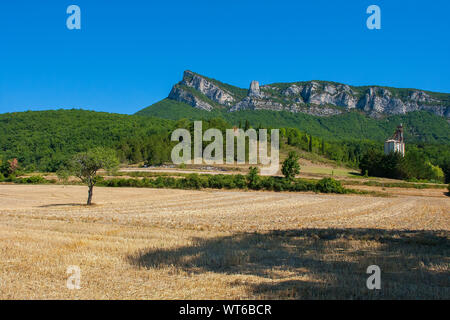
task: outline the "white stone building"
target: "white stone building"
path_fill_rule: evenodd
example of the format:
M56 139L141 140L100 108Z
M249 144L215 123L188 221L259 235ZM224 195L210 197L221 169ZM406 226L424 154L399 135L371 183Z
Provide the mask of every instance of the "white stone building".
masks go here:
M384 146L384 154L388 154L392 152L397 152L401 154L403 156L405 156L405 145L403 135L403 127L401 123L397 128L397 129L394 135L389 139L385 141Z

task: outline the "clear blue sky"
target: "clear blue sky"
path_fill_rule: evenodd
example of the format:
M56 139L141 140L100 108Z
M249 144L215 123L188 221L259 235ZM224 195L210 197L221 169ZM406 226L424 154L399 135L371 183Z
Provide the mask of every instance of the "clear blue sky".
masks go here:
M285 82L317 79L334 81L357 85L373 84L450 92L450 1L386 0L361 0L331 1L327 0L259 1L234 0L136 1L87 0L7 1L0 2L0 113L7 112L64 108L77 108L122 113L133 113L166 97L173 85L181 79L183 70L188 69L242 87L248 87L251 80L258 80L262 83ZM381 7L382 30L367 30L366 25L366 7L375 3ZM74 3L81 8L82 30L68 30L66 26L66 8Z

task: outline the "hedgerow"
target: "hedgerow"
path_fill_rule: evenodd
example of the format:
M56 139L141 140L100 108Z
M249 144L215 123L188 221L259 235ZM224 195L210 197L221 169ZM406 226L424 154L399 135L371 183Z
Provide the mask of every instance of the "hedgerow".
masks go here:
M343 187L340 182L331 178L325 178L319 181L299 179L288 180L282 177L275 177L271 176L265 177L257 176L257 179L251 179L240 174L234 175L201 175L194 173L182 178L177 178L160 176L155 178L114 178L102 181L98 185L109 187L167 188L180 189L202 189L206 188L217 189L234 189L276 191L289 191L293 192L308 191L327 193L348 193L353 191Z

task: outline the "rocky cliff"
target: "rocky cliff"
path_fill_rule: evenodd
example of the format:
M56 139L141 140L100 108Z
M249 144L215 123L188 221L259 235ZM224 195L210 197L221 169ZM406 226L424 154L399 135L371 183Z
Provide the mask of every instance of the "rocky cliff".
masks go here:
M360 110L372 117L379 117L384 115L403 114L413 111L425 110L444 117L450 118L450 94L427 92L415 89L402 89L374 86L357 87L338 83L323 81L314 81L260 85L258 81L252 81L248 91L205 77L190 71L185 71L182 81L175 85L169 95L169 99L187 103L193 107L209 111L215 108L226 108L231 112L241 110L265 110L301 112L319 116L326 116L338 114L355 109Z

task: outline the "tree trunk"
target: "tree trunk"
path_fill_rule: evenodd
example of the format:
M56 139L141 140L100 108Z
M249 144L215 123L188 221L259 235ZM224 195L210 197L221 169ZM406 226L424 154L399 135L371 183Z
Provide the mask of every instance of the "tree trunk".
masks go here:
M91 205L92 203L93 189L93 185L89 184L88 187L89 188L88 192L88 196L87 205Z

